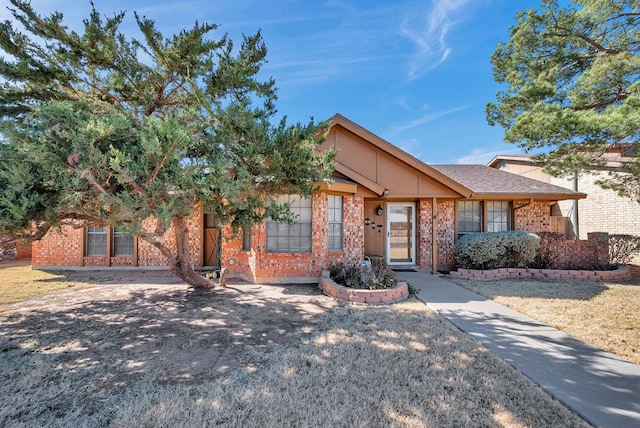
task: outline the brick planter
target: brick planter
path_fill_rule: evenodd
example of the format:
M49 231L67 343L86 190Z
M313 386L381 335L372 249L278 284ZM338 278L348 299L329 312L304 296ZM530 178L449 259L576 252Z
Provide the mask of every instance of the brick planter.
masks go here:
M615 270L600 271L586 270L571 270L549 269L517 268L504 268L485 270L459 269L456 271L451 271L448 275L452 278L484 280L493 280L511 278L552 279L571 279L597 281L622 281L632 279L632 274L628 266L620 266Z
M409 294L407 282L399 282L395 287L386 289L378 290L358 289L348 288L338 284L330 279L328 271L324 271L319 283L319 288L327 295L341 301L347 302L351 304L388 304L398 302L406 299Z

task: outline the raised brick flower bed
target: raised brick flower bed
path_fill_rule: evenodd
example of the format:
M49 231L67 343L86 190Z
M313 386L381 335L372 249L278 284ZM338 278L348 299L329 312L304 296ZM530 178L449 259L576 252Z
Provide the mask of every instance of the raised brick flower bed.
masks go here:
M543 269L525 268L504 268L485 270L459 269L456 271L451 271L448 275L452 278L484 280L492 280L512 278L553 279L571 279L597 281L618 281L631 279L632 274L628 266L620 266L616 269L603 271L582 270Z
M322 276L319 282L319 288L327 295L333 297L338 300L354 304L389 304L404 300L409 296L408 286L406 282L399 282L396 286L392 288L376 290L348 288L338 284L329 277L329 271L323 271Z

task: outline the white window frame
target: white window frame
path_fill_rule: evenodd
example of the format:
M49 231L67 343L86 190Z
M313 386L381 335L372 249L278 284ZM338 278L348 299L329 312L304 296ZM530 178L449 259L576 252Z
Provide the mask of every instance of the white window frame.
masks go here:
M90 226L86 228L86 240L85 251L86 257L107 257L107 241L108 227L104 226ZM93 242L94 240L98 240L98 242Z
M130 257L134 256L135 248L134 236L118 227L112 227L112 242L111 257Z
M343 250L344 222L344 204L343 197L338 195L328 195L328 251L335 252Z
M288 203L294 219L292 223L282 222L275 221L269 218L266 221L266 251L272 253L310 253L312 250L312 220L313 208L311 198L305 198L300 195L279 195L276 202L280 204Z

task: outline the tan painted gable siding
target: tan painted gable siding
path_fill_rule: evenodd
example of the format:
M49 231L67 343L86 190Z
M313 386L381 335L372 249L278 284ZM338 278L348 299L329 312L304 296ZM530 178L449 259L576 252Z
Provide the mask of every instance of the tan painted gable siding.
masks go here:
M514 174L538 180L543 182L550 183L550 177L547 173L543 171L541 167L534 165L530 163L526 163L511 161L506 161L497 168Z
M326 140L320 149L333 148L337 150L336 160L372 181L388 190L387 198L459 197L459 195L437 181L410 166L355 134L339 126L333 126Z

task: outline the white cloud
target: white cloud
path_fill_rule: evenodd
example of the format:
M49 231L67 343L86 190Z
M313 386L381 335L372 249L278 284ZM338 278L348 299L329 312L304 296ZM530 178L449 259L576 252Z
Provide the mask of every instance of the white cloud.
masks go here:
M404 20L400 28L401 34L415 43L416 51L410 60L409 80L414 80L441 64L446 60L451 52L451 48L447 42L447 35L456 22L454 17L470 0L433 0L433 6L427 13L423 20L416 24L410 19Z
M465 109L468 106L460 106L437 112L432 112L410 121L394 125L389 132L392 134L397 134L433 121L448 115Z

